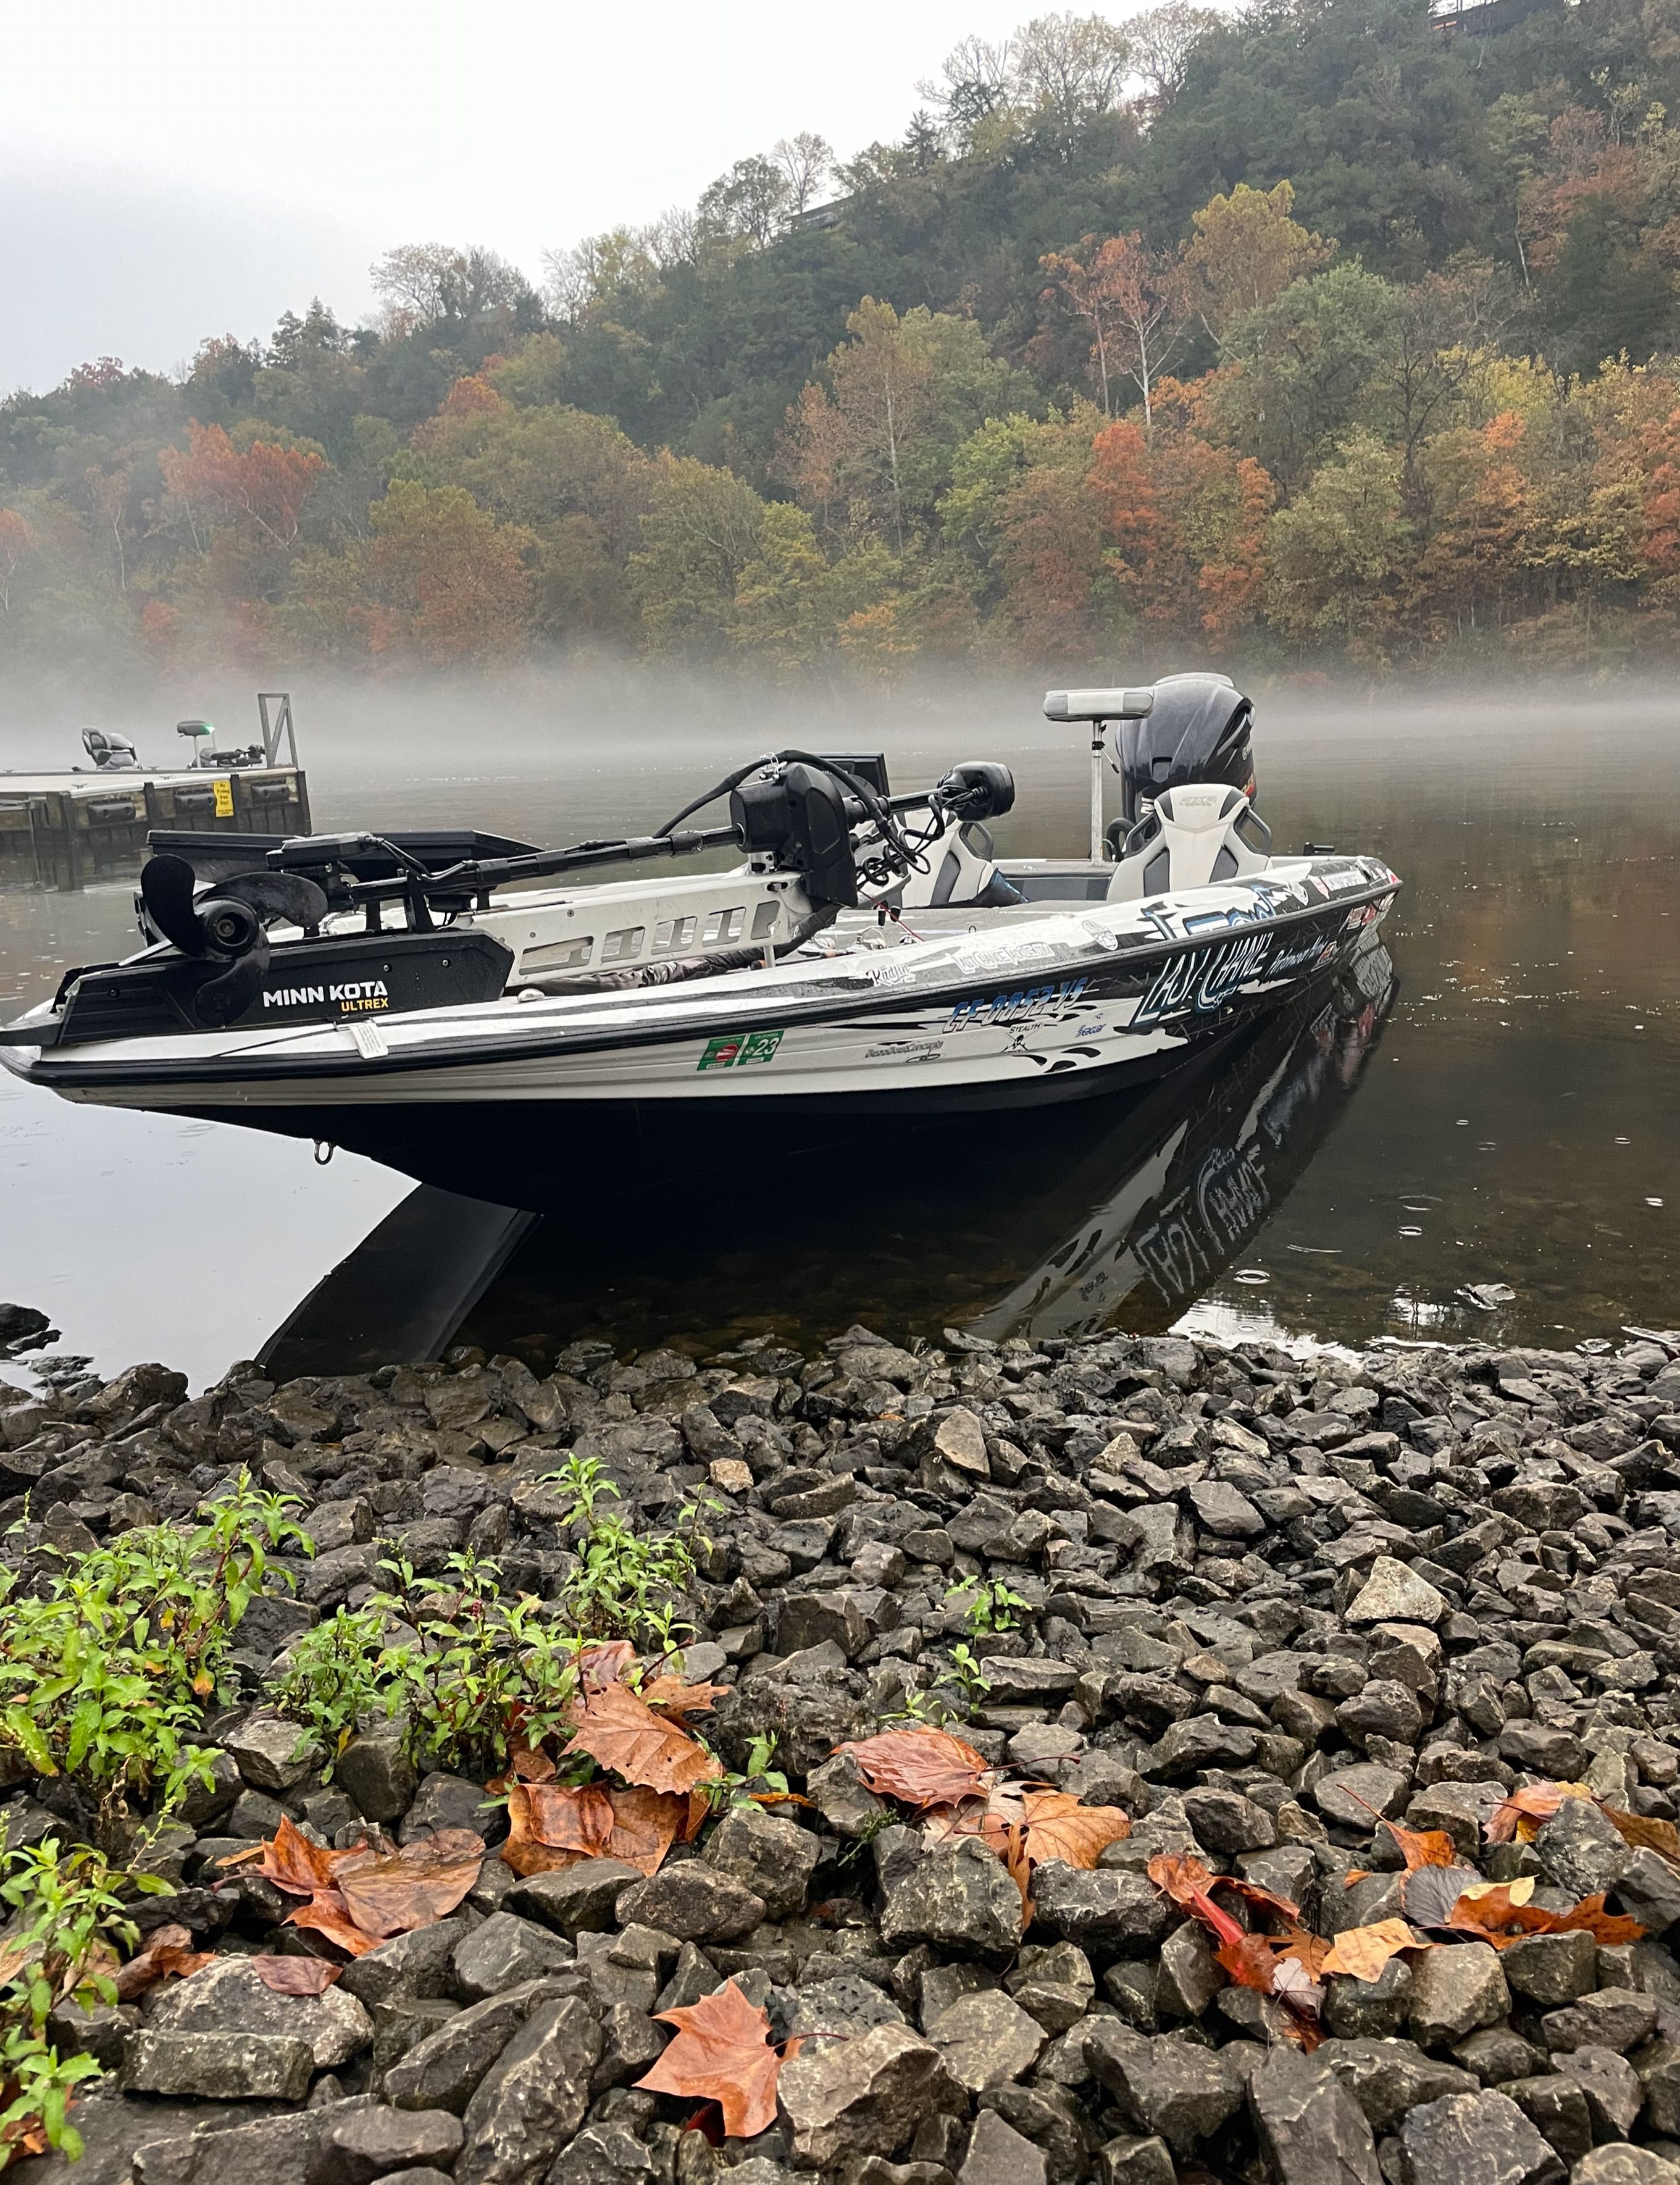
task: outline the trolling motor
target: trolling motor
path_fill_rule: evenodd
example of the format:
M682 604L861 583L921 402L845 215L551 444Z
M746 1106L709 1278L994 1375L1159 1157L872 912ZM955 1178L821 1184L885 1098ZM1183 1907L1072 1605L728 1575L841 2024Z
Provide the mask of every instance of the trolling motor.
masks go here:
M260 994L271 964L266 925L279 919L297 925L309 936L316 932L329 908L326 892L306 877L284 872L253 872L234 875L216 884L213 892L196 900L194 869L184 858L167 854L149 858L141 874L141 899L150 924L184 955L227 967L195 988L190 998L193 1014L207 1028L222 1028L241 1016Z

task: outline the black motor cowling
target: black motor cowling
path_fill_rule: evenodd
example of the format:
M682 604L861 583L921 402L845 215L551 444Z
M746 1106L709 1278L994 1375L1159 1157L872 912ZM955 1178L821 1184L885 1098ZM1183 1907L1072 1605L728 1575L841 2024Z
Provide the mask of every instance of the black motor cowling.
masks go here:
M1190 673L1162 679L1153 685L1153 705L1144 718L1118 720L1115 725L1117 763L1122 779L1124 818L1128 827L1140 817L1145 800L1151 802L1167 789L1190 783L1226 783L1252 796L1255 785L1251 735L1253 704L1225 677L1212 673Z

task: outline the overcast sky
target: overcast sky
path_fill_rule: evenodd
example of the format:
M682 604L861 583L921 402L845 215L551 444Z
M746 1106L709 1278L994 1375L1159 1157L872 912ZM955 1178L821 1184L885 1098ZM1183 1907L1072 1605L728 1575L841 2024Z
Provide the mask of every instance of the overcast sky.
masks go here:
M5 60L0 69L0 388L51 386L76 363L103 354L162 371L185 360L206 333L267 334L281 311L320 293L346 320L368 310L367 265L392 244L435 240L497 248L539 282L542 249L694 199L729 164L804 128L824 134L842 156L901 130L917 102L913 87L968 32L999 37L1035 9L1027 0L851 0L840 8L790 5L787 0L293 0L282 9L242 0L75 0L29 8L4 7Z

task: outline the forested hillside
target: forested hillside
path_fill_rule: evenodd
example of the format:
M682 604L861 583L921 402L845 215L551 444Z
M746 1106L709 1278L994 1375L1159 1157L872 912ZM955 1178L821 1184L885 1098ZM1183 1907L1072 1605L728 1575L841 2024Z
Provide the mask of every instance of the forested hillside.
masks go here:
M179 381L98 360L53 390L0 403L0 664L98 653L183 668L229 659L265 673L320 662L383 670L516 659L534 647L609 647L799 673L831 661L878 673L925 654L1044 666L1224 657L1376 665L1427 659L1610 664L1672 642L1680 599L1680 0L1497 0L1443 24L1419 0L1264 0L1229 15L1172 0L1126 20L1050 15L996 48L971 40L913 93L904 136L839 163L818 138L793 136L720 177L693 210L557 249L530 279L487 249L405 246L376 268L379 323L347 327L318 299L260 344L209 338Z

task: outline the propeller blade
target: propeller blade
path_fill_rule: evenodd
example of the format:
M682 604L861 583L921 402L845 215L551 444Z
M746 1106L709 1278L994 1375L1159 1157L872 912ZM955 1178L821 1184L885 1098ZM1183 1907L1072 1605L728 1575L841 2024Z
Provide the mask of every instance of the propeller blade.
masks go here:
M209 1028L223 1028L237 1020L259 997L270 965L270 953L265 937L260 937L256 944L218 976L205 982L193 997L193 1010L200 1023Z
M200 897L195 907L203 942L203 953L228 963L239 960L258 946L265 936L261 917L246 902L223 891Z
M329 906L327 894L313 880L287 872L253 871L233 875L216 886L217 896L237 899L251 908L266 923L276 919L307 930L317 926L327 914Z
M205 953L204 939L193 904L195 877L193 867L185 859L166 853L152 856L142 867L140 891L152 921L170 942L187 956L200 957Z

